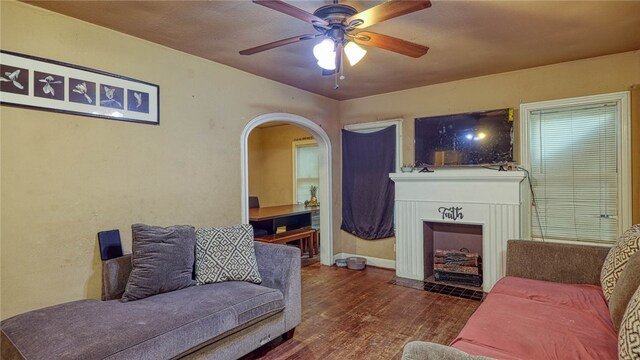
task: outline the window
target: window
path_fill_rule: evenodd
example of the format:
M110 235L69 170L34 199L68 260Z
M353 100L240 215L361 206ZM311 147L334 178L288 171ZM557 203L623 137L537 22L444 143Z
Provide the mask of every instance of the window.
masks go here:
M319 148L315 140L302 140L293 142L293 162L294 166L293 170L294 178L294 201L297 203L303 203L311 199L310 190L311 186L315 186L317 191L319 183Z
M529 196L525 202L526 216L522 224L528 224L529 235L533 238L571 241L614 242L621 230L628 227L630 218L629 163L628 120L628 93L619 93L608 96L598 96L522 105L522 164L529 172L533 196Z

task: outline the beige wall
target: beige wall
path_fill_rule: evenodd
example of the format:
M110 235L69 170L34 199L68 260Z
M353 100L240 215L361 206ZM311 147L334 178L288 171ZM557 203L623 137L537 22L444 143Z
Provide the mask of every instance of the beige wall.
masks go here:
M394 259L393 239L374 241L357 240L339 230L341 214L339 129L345 124L401 117L405 119L403 134L405 163L413 160L413 121L415 117L518 106L526 102L626 90L631 84L640 83L640 56L638 52L627 53L436 85L349 101L337 102L170 49L21 3L0 1L0 43L2 49L73 63L158 84L161 89L161 126L152 126L0 106L1 201L0 206L1 243L0 266L0 319L23 311L80 298L98 298L100 291L100 264L96 238L96 231L114 228L121 229L125 249L130 249L130 224L137 222L165 225L187 223L197 226L230 224L240 222L240 135L247 122L261 114L276 112L294 113L315 121L329 134L332 143L334 251Z
M27 310L81 298L99 298L101 274L96 232L119 227L126 251L130 249L130 224L140 222L160 225L191 224L196 226L232 224L240 222L240 136L247 122L262 113L285 112L301 115L321 125L335 143L338 136L337 102L199 58L21 3L1 1L1 45L3 49L81 65L158 84L161 90L161 126L154 126L0 106L1 196L1 319Z
M419 117L468 112L511 107L518 109L521 103L629 90L631 85L640 83L640 51L631 52L529 69L423 87L391 93L339 102L341 123L348 124L386 119L403 118L403 155L405 164L413 162L414 156L414 119ZM342 251L357 254L388 259L396 259L393 249L395 238L373 241L362 240L340 231ZM338 212L334 217L341 217ZM640 165L636 160L636 167Z
M292 144L294 140L312 137L310 133L296 125L279 125L257 128L253 130L249 136L249 191L250 195L258 196L262 207L290 204L294 203L293 194L293 181Z

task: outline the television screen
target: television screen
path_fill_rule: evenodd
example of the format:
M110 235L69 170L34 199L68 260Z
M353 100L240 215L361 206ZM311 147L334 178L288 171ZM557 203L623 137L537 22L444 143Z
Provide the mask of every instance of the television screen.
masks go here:
M488 111L419 118L415 118L415 158L417 166L449 166L472 165L502 164L513 161L513 109L501 109Z

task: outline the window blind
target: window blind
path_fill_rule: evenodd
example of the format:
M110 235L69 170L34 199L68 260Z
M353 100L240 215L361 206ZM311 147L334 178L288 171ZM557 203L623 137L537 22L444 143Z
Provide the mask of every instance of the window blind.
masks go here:
M319 147L316 145L305 145L303 146L296 146L296 202L301 203L311 199L310 188L312 185L317 187L319 184L319 155L318 151Z
M617 123L618 111L615 103L596 104L536 111L530 113L529 126L530 178L535 196L531 211L532 237L580 241L615 241L618 227L617 138Z

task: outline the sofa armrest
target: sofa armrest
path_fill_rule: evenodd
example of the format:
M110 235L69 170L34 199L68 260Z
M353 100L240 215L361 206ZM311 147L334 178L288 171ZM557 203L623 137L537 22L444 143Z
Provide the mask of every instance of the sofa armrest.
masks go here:
M610 248L608 247L563 244L525 240L509 240L507 246L507 264L506 275L511 276L564 283L600 285L600 274L602 266Z
M434 343L419 341L414 341L406 344L403 350L402 360L490 360L491 358L478 355L471 355L457 349L443 345Z
M260 243L262 242L255 242L255 250L258 267L259 272L262 278L262 285L274 289L280 290L284 296L285 306L284 314L285 316L285 331L288 331L296 327L301 321L301 259L300 249L283 245Z
M103 261L102 264L102 300L107 300L120 299L124 292L131 272L133 267L132 262L132 254L128 254L123 256Z

